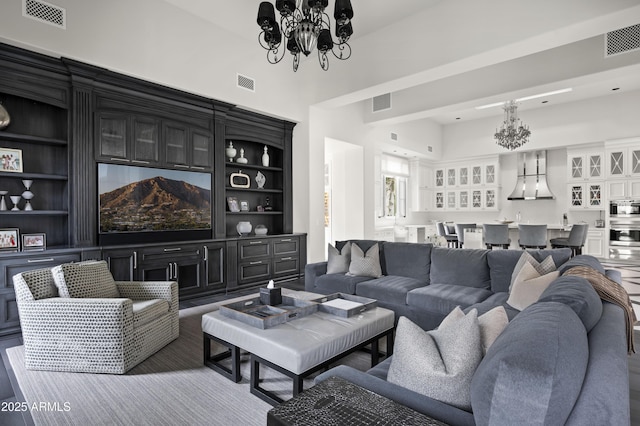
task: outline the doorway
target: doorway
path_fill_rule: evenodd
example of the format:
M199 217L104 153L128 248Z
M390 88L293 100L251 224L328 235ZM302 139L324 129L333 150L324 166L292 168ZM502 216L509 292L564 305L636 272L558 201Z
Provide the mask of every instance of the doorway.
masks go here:
M325 170L324 181L325 185L324 204L325 248L328 243L334 244L337 240L362 239L364 235L364 150L362 146L325 137Z

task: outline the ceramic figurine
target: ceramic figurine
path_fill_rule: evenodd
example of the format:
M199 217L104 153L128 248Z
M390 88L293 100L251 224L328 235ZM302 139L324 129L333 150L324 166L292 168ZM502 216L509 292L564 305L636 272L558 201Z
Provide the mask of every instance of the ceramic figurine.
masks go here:
M233 145L232 141L229 141L229 146L225 149L225 153L227 157L228 157L230 162L233 162L234 157L235 158L237 151L233 146Z
M262 156L262 165L265 167L269 167L269 160L270 160L268 152L268 147L266 146L264 146L264 152Z
M248 162L248 161L244 156L244 150L242 147L240 150L240 157L236 159L236 162L240 164L247 164Z

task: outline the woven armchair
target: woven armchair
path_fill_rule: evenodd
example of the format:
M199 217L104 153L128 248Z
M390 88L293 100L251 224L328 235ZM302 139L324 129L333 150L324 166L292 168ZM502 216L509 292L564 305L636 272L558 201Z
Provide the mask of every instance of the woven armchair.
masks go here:
M24 272L13 276L24 344L26 369L35 370L123 374L178 337L179 331L178 308L178 284L174 282L114 282L105 261L92 261L60 265L52 269L41 269Z

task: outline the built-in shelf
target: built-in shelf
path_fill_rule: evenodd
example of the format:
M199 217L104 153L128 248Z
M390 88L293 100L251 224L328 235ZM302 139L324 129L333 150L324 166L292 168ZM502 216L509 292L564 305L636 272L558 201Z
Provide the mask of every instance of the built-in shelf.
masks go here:
M0 132L0 140L14 141L24 143L31 143L45 145L58 145L65 146L67 145L67 141L63 139L52 138L35 136L5 132Z
M248 188L241 188L227 187L226 190L229 191L247 192L264 193L271 193L275 194L284 192L280 189L270 189Z
M68 180L68 177L63 175L59 175L36 173L24 173L4 172L0 172L0 177L9 178L23 179L42 180L57 180L64 181Z
M19 210L15 211L9 210L4 211L0 211L0 215L19 215L23 216L27 215L32 216L64 216L68 215L68 211L58 210Z
M278 211L259 212L257 211L250 211L248 212L227 212L228 215L282 215L283 213L284 212Z
M261 165L244 164L227 162L226 164L227 168L238 169L240 170L245 169L249 169L267 171L282 172L283 170L282 168L278 167L265 167Z

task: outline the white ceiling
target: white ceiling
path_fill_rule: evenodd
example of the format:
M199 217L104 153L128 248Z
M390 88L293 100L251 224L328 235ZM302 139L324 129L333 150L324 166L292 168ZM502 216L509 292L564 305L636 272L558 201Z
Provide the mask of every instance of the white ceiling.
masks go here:
M387 113L369 114L365 121L374 124L389 124L428 118L442 124L456 123L460 120L472 120L489 116L499 116L503 113L500 107L476 110L477 106L570 87L572 92L524 102L520 106L521 111L562 103L613 95L626 91L640 91L640 51L631 53L609 60L604 60L604 34L597 37L583 29L590 37L562 46L552 46L547 50L505 62L494 61L490 67L482 64L466 72L448 75L434 80L416 78L393 92L393 109ZM256 41L260 31L255 20L260 0L226 1L223 9L218 1L204 0L163 0L221 27L240 38ZM442 0L352 0L354 11L354 40L383 30L390 25L408 21L414 15L435 9ZM640 22L640 18L629 23L629 16L607 18L606 26L616 29ZM366 98L380 94L380 85L370 90L359 90L354 100L366 102ZM334 2L330 2L328 13L332 15ZM477 16L478 21L482 22L484 16ZM488 7L487 13L497 13ZM384 55L383 51L370 54ZM579 33L579 27L570 30ZM442 49L448 48L443 40ZM637 13L640 9L636 7L632 10ZM469 44L475 40L470 36ZM621 26L616 26L616 18ZM483 87L477 87L480 81Z

